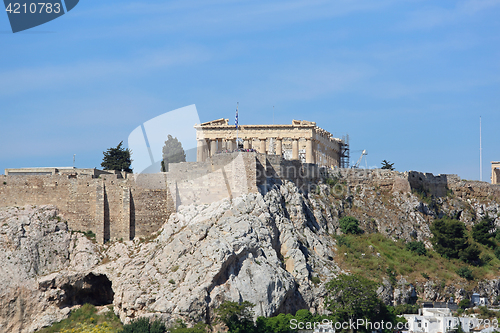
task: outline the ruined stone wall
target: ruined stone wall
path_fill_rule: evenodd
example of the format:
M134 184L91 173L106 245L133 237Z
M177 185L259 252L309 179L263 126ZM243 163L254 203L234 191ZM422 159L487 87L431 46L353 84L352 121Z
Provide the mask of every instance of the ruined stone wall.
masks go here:
M89 176L48 175L26 176L0 176L0 207L32 205L55 205L66 220L70 229L82 231L93 231L96 235L97 240L101 242L113 239L131 239L137 236L144 237L159 229L174 209L166 183L164 174L149 175L145 177L122 179L116 174L108 174L95 178Z
M341 169L329 169L318 165L286 160L276 155L269 155L252 152L217 154L204 162L171 164L167 173L128 175L117 173L103 174L97 177L88 175L46 175L0 176L0 207L54 204L67 220L71 230L94 231L99 242L104 242L111 239L132 239L136 237L146 237L159 229L168 218L180 205L207 204L224 199L230 199L249 193L259 192L265 194L273 184L280 184L284 180L293 181L304 193L314 190L317 184L329 177L339 177L351 192L358 186L377 186L381 189L404 192L413 190L438 197L453 194L458 196L500 200L500 186L462 180L456 175L435 175L411 171L404 173L389 170Z
M444 197L450 195L455 195L464 198L474 198L488 200L500 199L500 186L478 181L461 180L458 175L439 175L435 176L430 173L425 173L412 171L401 173L402 172L378 169L369 170L361 169L335 169L329 171L330 177L337 175L347 182L351 190L357 186L377 186L381 189L402 192L416 191L426 196Z
M39 205L49 204L57 206L66 219L76 222L71 226L73 230L79 230L84 231L91 230L95 223L96 189L98 182L90 177L70 178L68 176L52 175L39 175L35 176L0 176L0 207L12 206Z

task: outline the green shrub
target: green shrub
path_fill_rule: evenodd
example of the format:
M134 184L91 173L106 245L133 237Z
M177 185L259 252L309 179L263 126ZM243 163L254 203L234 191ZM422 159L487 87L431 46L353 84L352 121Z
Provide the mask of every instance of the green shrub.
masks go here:
M425 279L429 279L430 278L429 275L424 272L421 273L422 277L424 277Z
M348 238L344 236L340 235L337 235L336 238L338 247L339 246L345 246L349 248L351 247L351 244Z
M397 282L396 275L397 275L395 270L394 270L393 266L390 266L386 268L386 272L388 276L390 283L393 287L395 286Z
M480 249L478 248L477 244L473 243L468 245L465 249L460 252L460 254L459 258L466 263L474 265L480 265L481 263L479 256L481 253Z
M420 305L414 304L416 305L406 304L401 304L394 306L392 310L391 308L393 314L397 315L408 314L418 314L419 306Z
M121 333L166 333L166 327L164 323L157 319L158 320L151 321L147 318L139 318L134 320L129 324L123 326Z
M500 248L497 248L494 252L495 256L499 259L500 259Z
M175 284L175 280L171 279L168 281L169 283L174 285Z
M419 241L411 241L413 242L408 242L405 247L406 247L407 250L415 253L419 255L424 255L424 257L427 253L427 251L423 242Z
M228 327L228 332L233 333L240 333L246 332L250 333L255 331L255 325L253 321L254 311L253 313L253 308L255 305L247 301L245 301L240 304L236 302L224 301L215 311L217 316L216 323L223 323Z
M431 241L434 247L435 251L445 258L458 258L467 263L474 264L479 264L480 262L479 257L480 251L476 244L470 244L467 239L466 228L464 223L458 220L452 219L446 217L434 221L431 226L430 229L433 235Z
M470 300L468 299L463 299L459 302L458 306L462 309L465 309L469 307L470 305Z
M207 326L205 323L201 322L197 323L196 325L191 328L187 328L187 326L182 320L178 320L176 325L175 325L171 328L169 330L170 333L203 333L207 332Z
M482 318L492 318L496 316L498 312L490 310L485 306L479 306L478 309L479 309L479 313Z
M481 262L485 264L487 264L489 263L493 260L493 256L488 253L483 254L480 258Z
M491 247L495 247L495 243L491 240L495 235L494 228L495 230L494 220L488 217L486 217L480 221L480 222L473 226L472 231L472 236L475 241L481 244Z
M55 323L51 326L40 329L37 333L59 333L82 332L116 333L120 331L123 326L119 318L114 313L111 306L107 312L101 315L97 314L97 309L92 304L86 304L71 312L69 317L59 322Z
M351 216L346 216L341 218L339 222L341 231L345 234L360 234L363 232L359 227L359 221L355 218Z
M321 281L319 277L315 276L313 276L312 278L311 276L311 281L316 285L321 283Z
M326 177L325 184L326 184L332 187L336 185L337 184L339 179L336 177L331 177L333 178L328 177L327 179Z
M459 267L456 272L459 276L468 280L473 280L474 278L471 270L467 267Z

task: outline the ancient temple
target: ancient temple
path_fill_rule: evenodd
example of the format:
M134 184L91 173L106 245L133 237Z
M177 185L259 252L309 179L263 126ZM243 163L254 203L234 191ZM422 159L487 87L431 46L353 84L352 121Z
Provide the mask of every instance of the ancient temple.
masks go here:
M239 150L253 150L261 153L278 155L290 160L300 160L305 163L312 163L329 167L348 167L348 144L345 139L334 138L332 134L316 125L316 123L302 120L293 120L291 125L239 125L237 129L235 125L230 125L228 119L221 118L216 120L195 125L197 132L197 161L202 162L212 155Z

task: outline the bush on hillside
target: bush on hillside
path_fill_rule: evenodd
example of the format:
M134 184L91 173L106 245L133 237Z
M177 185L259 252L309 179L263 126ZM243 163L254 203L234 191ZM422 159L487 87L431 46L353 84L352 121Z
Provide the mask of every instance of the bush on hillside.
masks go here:
M344 216L346 217L342 217L339 221L341 231L345 234L361 234L363 231L359 227L359 221L355 218L351 216Z
M468 280L473 280L474 278L471 270L467 267L459 267L456 272L459 276Z
M463 299L459 302L458 306L462 309L465 309L469 307L470 305L470 300L468 299Z
M476 265L480 263L479 257L480 251L476 245L468 242L465 224L461 221L445 217L434 221L431 226L430 229L433 235L431 242L433 245L435 251L445 258L456 258L468 263Z
M124 325L122 331L119 333L166 333L166 328L165 324L158 319L153 321L151 321L147 318L142 317L137 319L133 320L130 324Z
M475 241L481 244L485 245L489 247L493 248L497 245L491 240L496 236L495 229L494 220L488 217L486 217L480 221L480 222L473 226L472 231L472 236Z
M408 242L405 247L406 247L407 250L415 253L419 255L424 255L424 257L427 253L427 251L423 242L419 241L411 241L413 242Z

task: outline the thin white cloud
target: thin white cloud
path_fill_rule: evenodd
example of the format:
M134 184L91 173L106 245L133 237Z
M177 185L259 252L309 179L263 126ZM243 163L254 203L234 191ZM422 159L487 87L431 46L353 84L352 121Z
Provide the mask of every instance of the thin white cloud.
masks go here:
M88 62L68 63L55 66L33 67L27 67L0 72L0 95L9 95L19 93L25 93L36 90L59 90L60 88L94 82L111 81L122 78L142 76L156 70L172 68L178 66L183 66L207 61L210 56L208 51L200 48L191 48L174 51L162 50L155 50L149 53L129 59L109 60L94 62Z
M111 5L105 2L101 5L80 13L81 19L86 19L99 17L101 22L115 19L124 21L115 24L111 29L108 25L104 30L97 24L94 29L99 29L101 38L113 36L143 36L147 34L159 35L163 34L188 35L192 34L213 36L230 35L240 32L249 32L264 31L278 27L283 27L299 23L346 16L358 12L375 12L395 4L397 0L382 0L378 1L364 0L340 0L334 1L326 0L264 1L247 0L243 1L180 1L157 3L151 2L133 2Z

